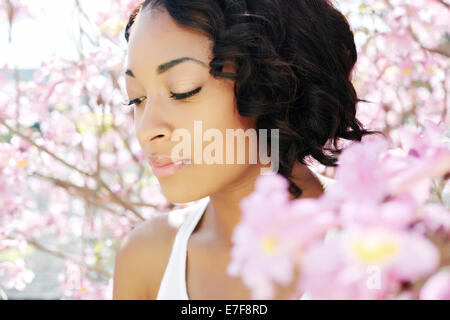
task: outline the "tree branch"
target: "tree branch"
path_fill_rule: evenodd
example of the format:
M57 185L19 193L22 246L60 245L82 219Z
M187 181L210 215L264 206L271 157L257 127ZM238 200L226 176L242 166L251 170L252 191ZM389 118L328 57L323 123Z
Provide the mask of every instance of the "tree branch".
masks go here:
M64 260L70 260L83 267L90 270L100 274L108 278L108 279L112 277L112 275L108 272L96 266L92 266L88 265L82 261L80 261L67 255L62 253L63 252L56 251L48 248L42 244L34 240L25 238L25 241L29 244L33 246L40 251L48 253L56 257L60 258ZM13 240L17 238L17 237L8 236L7 238Z
M102 187L106 189L109 194L111 195L112 199L119 203L126 209L132 212L138 218L143 221L145 220L131 205L121 198L110 189L102 179L94 174L89 173L79 169L76 167L68 163L63 159L59 157L52 152L46 148L37 144L30 138L25 135L24 134L8 125L4 120L0 119L0 124L4 125L10 132L19 136L40 150L46 153L52 157L66 166L85 176L90 177L96 180Z
M450 4L447 3L442 0L435 0L445 6L447 9L450 9Z

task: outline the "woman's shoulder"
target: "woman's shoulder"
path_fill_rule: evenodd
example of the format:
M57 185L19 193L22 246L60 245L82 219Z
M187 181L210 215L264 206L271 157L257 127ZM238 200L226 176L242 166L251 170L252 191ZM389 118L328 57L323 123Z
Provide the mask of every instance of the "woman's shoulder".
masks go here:
M150 218L136 225L122 240L119 248L116 254L114 270L114 297L118 299L155 299L159 286L170 256L172 245L178 230L188 215L192 210L192 206L186 206L162 213L155 214Z
M119 251L125 250L136 251L138 252L137 256L145 257L141 251L153 255L165 253L172 243L179 229L186 219L192 210L192 206L186 206L170 210L171 211L157 213L136 225L123 239Z
M155 213L149 218L139 223L127 234L123 240L124 242L157 244L163 242L171 237L180 227L195 207L195 205L185 205L185 206L176 208L166 212Z

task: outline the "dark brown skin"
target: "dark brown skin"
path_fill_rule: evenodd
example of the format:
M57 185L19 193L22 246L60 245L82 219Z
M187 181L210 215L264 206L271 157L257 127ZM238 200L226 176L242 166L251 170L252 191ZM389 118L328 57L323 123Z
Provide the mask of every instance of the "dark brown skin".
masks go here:
M169 140L174 129L185 128L193 134L193 120L203 120L203 130L214 127L224 133L226 129L242 129L255 128L255 119L241 117L237 111L232 81L213 78L204 66L190 61L179 64L162 75L157 75L155 69L159 64L181 57L192 57L208 64L211 58L211 43L205 35L183 28L176 24L167 12L150 10L139 14L130 32L128 67L136 77L126 77L127 92L130 100L147 97L135 110L135 130L140 145L147 157L150 152L169 155L174 143ZM189 239L187 257L187 288L190 299L251 299L250 293L240 279L230 277L226 274L233 230L241 216L239 205L240 201L254 191L254 185L264 166L260 164L249 164L247 152L246 164L190 164L171 176L158 179L163 193L170 202L190 202L209 196L211 200L201 220ZM168 222L166 213L142 223L125 237L116 257L114 275L113 299L156 299L162 277L169 258L176 231ZM321 184L307 166L297 163L293 171L295 183L303 190L302 198L318 198L324 193ZM168 99L170 91L179 93L193 90L200 86L202 90L187 103ZM297 277L290 285L277 291L276 299L288 299L295 290ZM224 72L233 72L234 68L232 64L224 68Z

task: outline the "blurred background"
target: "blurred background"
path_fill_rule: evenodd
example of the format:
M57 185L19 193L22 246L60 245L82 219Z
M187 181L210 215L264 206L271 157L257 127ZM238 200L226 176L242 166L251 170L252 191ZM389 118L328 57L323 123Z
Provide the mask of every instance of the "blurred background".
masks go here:
M124 235L137 224L155 214L181 206L169 202L164 198L135 138L132 113L121 104L126 98L123 75L126 61L127 47L123 34L130 12L141 1L135 0L27 0L0 0L0 299L111 299L114 256ZM358 119L367 127L395 136L395 130L406 124L420 125L426 120L450 122L448 109L449 101L450 32L449 28L450 4L445 0L342 0L331 2L346 15L353 30L358 52L358 61L352 78L359 97L370 102L358 104ZM450 189L446 185L437 197L448 206ZM332 178L334 170L316 163L317 171Z

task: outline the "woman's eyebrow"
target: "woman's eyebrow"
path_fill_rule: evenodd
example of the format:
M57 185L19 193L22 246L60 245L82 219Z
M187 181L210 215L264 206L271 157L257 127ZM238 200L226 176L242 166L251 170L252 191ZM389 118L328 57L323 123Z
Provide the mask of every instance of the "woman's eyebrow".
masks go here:
M156 71L158 75L163 73L165 72L176 65L186 61L193 61L205 67L209 67L205 63L201 61L191 57L181 57L162 64L158 66ZM125 73L125 74L130 76L134 78L136 78L132 71L128 68Z

